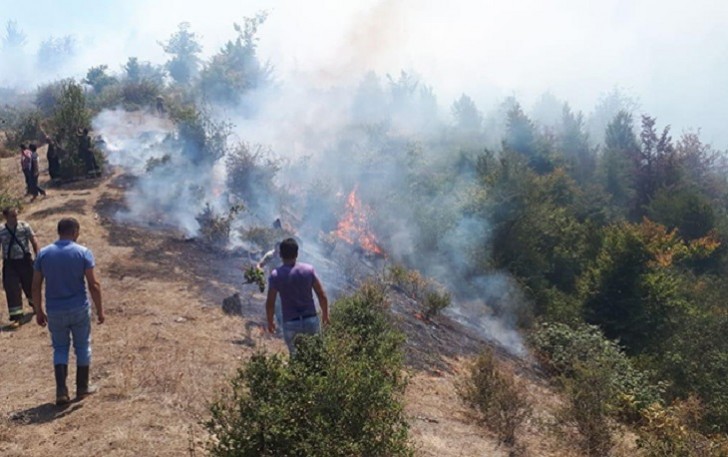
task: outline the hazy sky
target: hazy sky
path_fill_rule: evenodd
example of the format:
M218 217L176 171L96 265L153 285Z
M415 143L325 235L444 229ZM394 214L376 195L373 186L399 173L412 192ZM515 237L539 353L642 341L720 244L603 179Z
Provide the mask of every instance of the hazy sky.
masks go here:
M278 79L289 80L294 76L322 86L355 80L366 70L396 74L401 69L416 71L435 90L444 109L463 91L474 97L484 112L495 99L514 93L527 108L546 90L588 112L601 94L618 85L640 99L642 111L658 116L658 125L673 124L676 136L684 127L702 127L705 139L722 148L728 147L728 133L723 125L728 111L728 2L724 0L501 0L497 1L337 0L208 0L204 1L164 0L0 0L0 21L15 19L29 36L28 48L33 51L44 37L71 34L77 39L81 55L78 69L103 63L117 69L129 55L155 61L164 60L158 41L167 39L181 21L189 21L209 54L234 35L231 24L266 8L271 16L260 32L260 54L275 66Z

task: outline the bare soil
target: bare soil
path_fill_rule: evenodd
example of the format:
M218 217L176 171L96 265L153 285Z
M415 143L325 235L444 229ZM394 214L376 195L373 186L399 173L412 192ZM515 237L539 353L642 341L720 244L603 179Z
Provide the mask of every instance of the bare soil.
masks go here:
M208 406L242 362L257 350L285 351L281 340L263 333L263 298L254 285L242 286L241 258L222 254L161 228L142 228L117 222L113 216L124 207L124 192L131 180L117 172L106 177L48 188L48 197L27 203L20 217L31 224L41 245L54 242L57 219L68 214L80 219L82 230L79 242L93 249L103 290L107 321L93 327L92 381L101 388L98 393L64 408L55 407L52 356L48 331L31 320L17 330L0 330L0 456L158 456L205 455L206 433L202 424L208 416ZM410 381L406 397L412 439L419 456L499 456L516 455L483 427L476 425L466 408L459 402L454 386L466 360L488 344L441 316L428 323L415 318L415 309L403 297L395 302L399 323L408 336L407 360ZM550 456L578 455L544 424L554 421L552 412L559 403L533 364L499 353L504 363L529 385L529 394L536 405L535 417L523 432L524 448L517 455ZM223 300L237 291L242 299L242 316L225 315L220 306ZM3 171L18 168L15 158L0 159ZM19 171L10 178L14 189L23 190ZM7 325L7 310L3 303L0 310L0 325ZM75 367L69 367L69 387L73 390Z

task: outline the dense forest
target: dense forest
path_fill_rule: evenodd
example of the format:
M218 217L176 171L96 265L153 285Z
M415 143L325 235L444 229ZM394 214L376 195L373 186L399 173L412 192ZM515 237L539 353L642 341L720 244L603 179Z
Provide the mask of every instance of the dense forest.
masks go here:
M288 141L263 146L253 135L242 138L230 118L240 125L265 123L280 85L274 69L257 54L257 29L265 24L265 13L233 26L234 37L207 59L190 24L181 24L177 32L161 44L169 59L160 65L130 57L118 72L101 65L90 68L84 78L59 80L28 91L0 87L5 155L14 154L21 141L44 141L53 134L60 145L63 180L77 178L82 167L75 155L78 129L91 128L102 137L106 132L94 123L105 112L139 112L170 119L170 134L143 145L157 152L146 161L134 199L159 198L158 191L144 192L144 179L168 179L171 195L185 195L182 205L194 212L194 232L223 248L235 240L267 250L263 223L288 210L303 239L322 244L319 234L334 231L345 198L353 188L371 210L369 224L392 264L425 275L445 299L443 314L457 308L472 319L487 315L514 327L573 405L573 419L585 437L589 455L607 455L615 423L634 428L647 455L725 455L728 430L728 285L728 187L726 154L701 141L699 130L673 135L668 120L641 113L633 99L618 89L606 94L588 116L548 93L529 111L512 96L486 113L465 93L451 104L448 116L443 116L433 89L412 73L362 75L358 87L328 89L310 97L339 115L335 119L302 119L292 134L284 121L274 135L300 135L306 154L281 149ZM339 375L356 379L360 370L384 370L381 381L395 397L402 385L389 358L377 366L382 355L377 348L364 364ZM258 358L245 369L259 384L267 372L281 383L293 382L276 361ZM178 181L185 171L208 177L221 163L226 171L225 190L206 188L209 183ZM408 452L399 442L404 428L394 410L381 428L397 435L381 447L394 455ZM2 36L5 55L23 47L22 31L11 21ZM290 369L310 381L320 375L298 360ZM334 341L310 350L311 363L321 363L316 351L341 351ZM359 294L341 312L353 319ZM57 40L44 44L72 50L71 41ZM111 160L102 141L96 148L100 160ZM225 423L224 407L217 403L214 418ZM354 349L334 362L350 364ZM170 209L167 222L182 227Z

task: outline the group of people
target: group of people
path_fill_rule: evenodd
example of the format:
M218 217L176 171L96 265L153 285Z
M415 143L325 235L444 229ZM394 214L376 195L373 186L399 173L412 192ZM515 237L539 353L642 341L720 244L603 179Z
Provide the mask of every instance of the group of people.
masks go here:
M12 328L17 328L25 322L22 296L23 292L39 326L48 327L52 343L57 405L65 405L71 402L66 382L68 370L70 348L73 344L76 357L76 398L81 399L95 391L95 387L89 384L89 373L91 361L91 303L88 298L87 287L96 311L97 323L102 324L105 319L100 284L94 273L95 261L91 250L77 243L80 232L80 223L74 218L62 218L57 225L58 240L40 249L34 231L28 223L18 219L18 211L14 208L3 208L5 223L0 230L0 245L3 257L2 278ZM42 304L45 295L45 310Z
M35 143L22 143L20 147L21 169L24 175L26 186L26 195L31 195L33 201L39 195L46 196L46 190L40 186L38 179L40 174L38 155L37 151L38 147ZM96 177L100 175L100 170L93 151L92 144L88 129L84 128L78 132L78 156L84 164L86 177ZM61 178L61 157L64 153L60 145L60 134L53 137L43 132L47 146L48 173L52 180Z
M91 302L95 308L98 325L104 323L105 319L100 283L95 275L95 261L91 250L77 243L80 232L80 223L74 218L62 218L57 225L58 240L40 249L33 228L25 221L19 220L17 208L3 208L5 223L0 229L0 246L3 256L2 279L12 328L19 328L25 321L22 296L23 292L39 326L48 327L52 345L57 405L66 405L71 401L67 385L70 346L73 345L76 357L76 399L82 399L97 389L88 383L91 360ZM268 332L274 333L278 330L274 317L277 300L280 296L281 315L280 319L284 340L292 357L296 355L296 341L300 335L317 335L329 321L328 298L312 264L297 262L299 246L295 238L286 238L276 248L282 264L270 271L265 306ZM321 314L319 318L313 294L318 298Z
M20 144L21 156L21 169L24 176L26 187L26 195L31 195L33 200L35 200L39 194L45 196L46 194L45 190L40 186L38 181L39 177L39 163L36 144L32 143L27 145L25 144Z

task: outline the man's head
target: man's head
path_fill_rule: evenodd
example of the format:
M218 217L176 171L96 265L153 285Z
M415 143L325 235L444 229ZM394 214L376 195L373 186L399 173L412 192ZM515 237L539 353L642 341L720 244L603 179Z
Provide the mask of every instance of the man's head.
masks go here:
M33 143L32 142L29 146L29 148L32 152L36 152L37 148L37 145Z
M21 143L20 146L19 145L21 151L23 151L28 148L27 147L25 143Z
M6 222L11 223L11 224L17 222L17 209L13 207L7 207L3 208L2 213L5 218Z
M293 238L287 238L280 243L280 257L285 261L295 260L298 255L298 249L299 247L297 241Z
M68 218L64 218L59 221L57 227L58 234L61 239L69 239L74 241L78 238L80 231L80 225L77 219L70 217Z
M83 132L83 135L87 135L89 134L89 130L88 128L84 128L82 132Z

